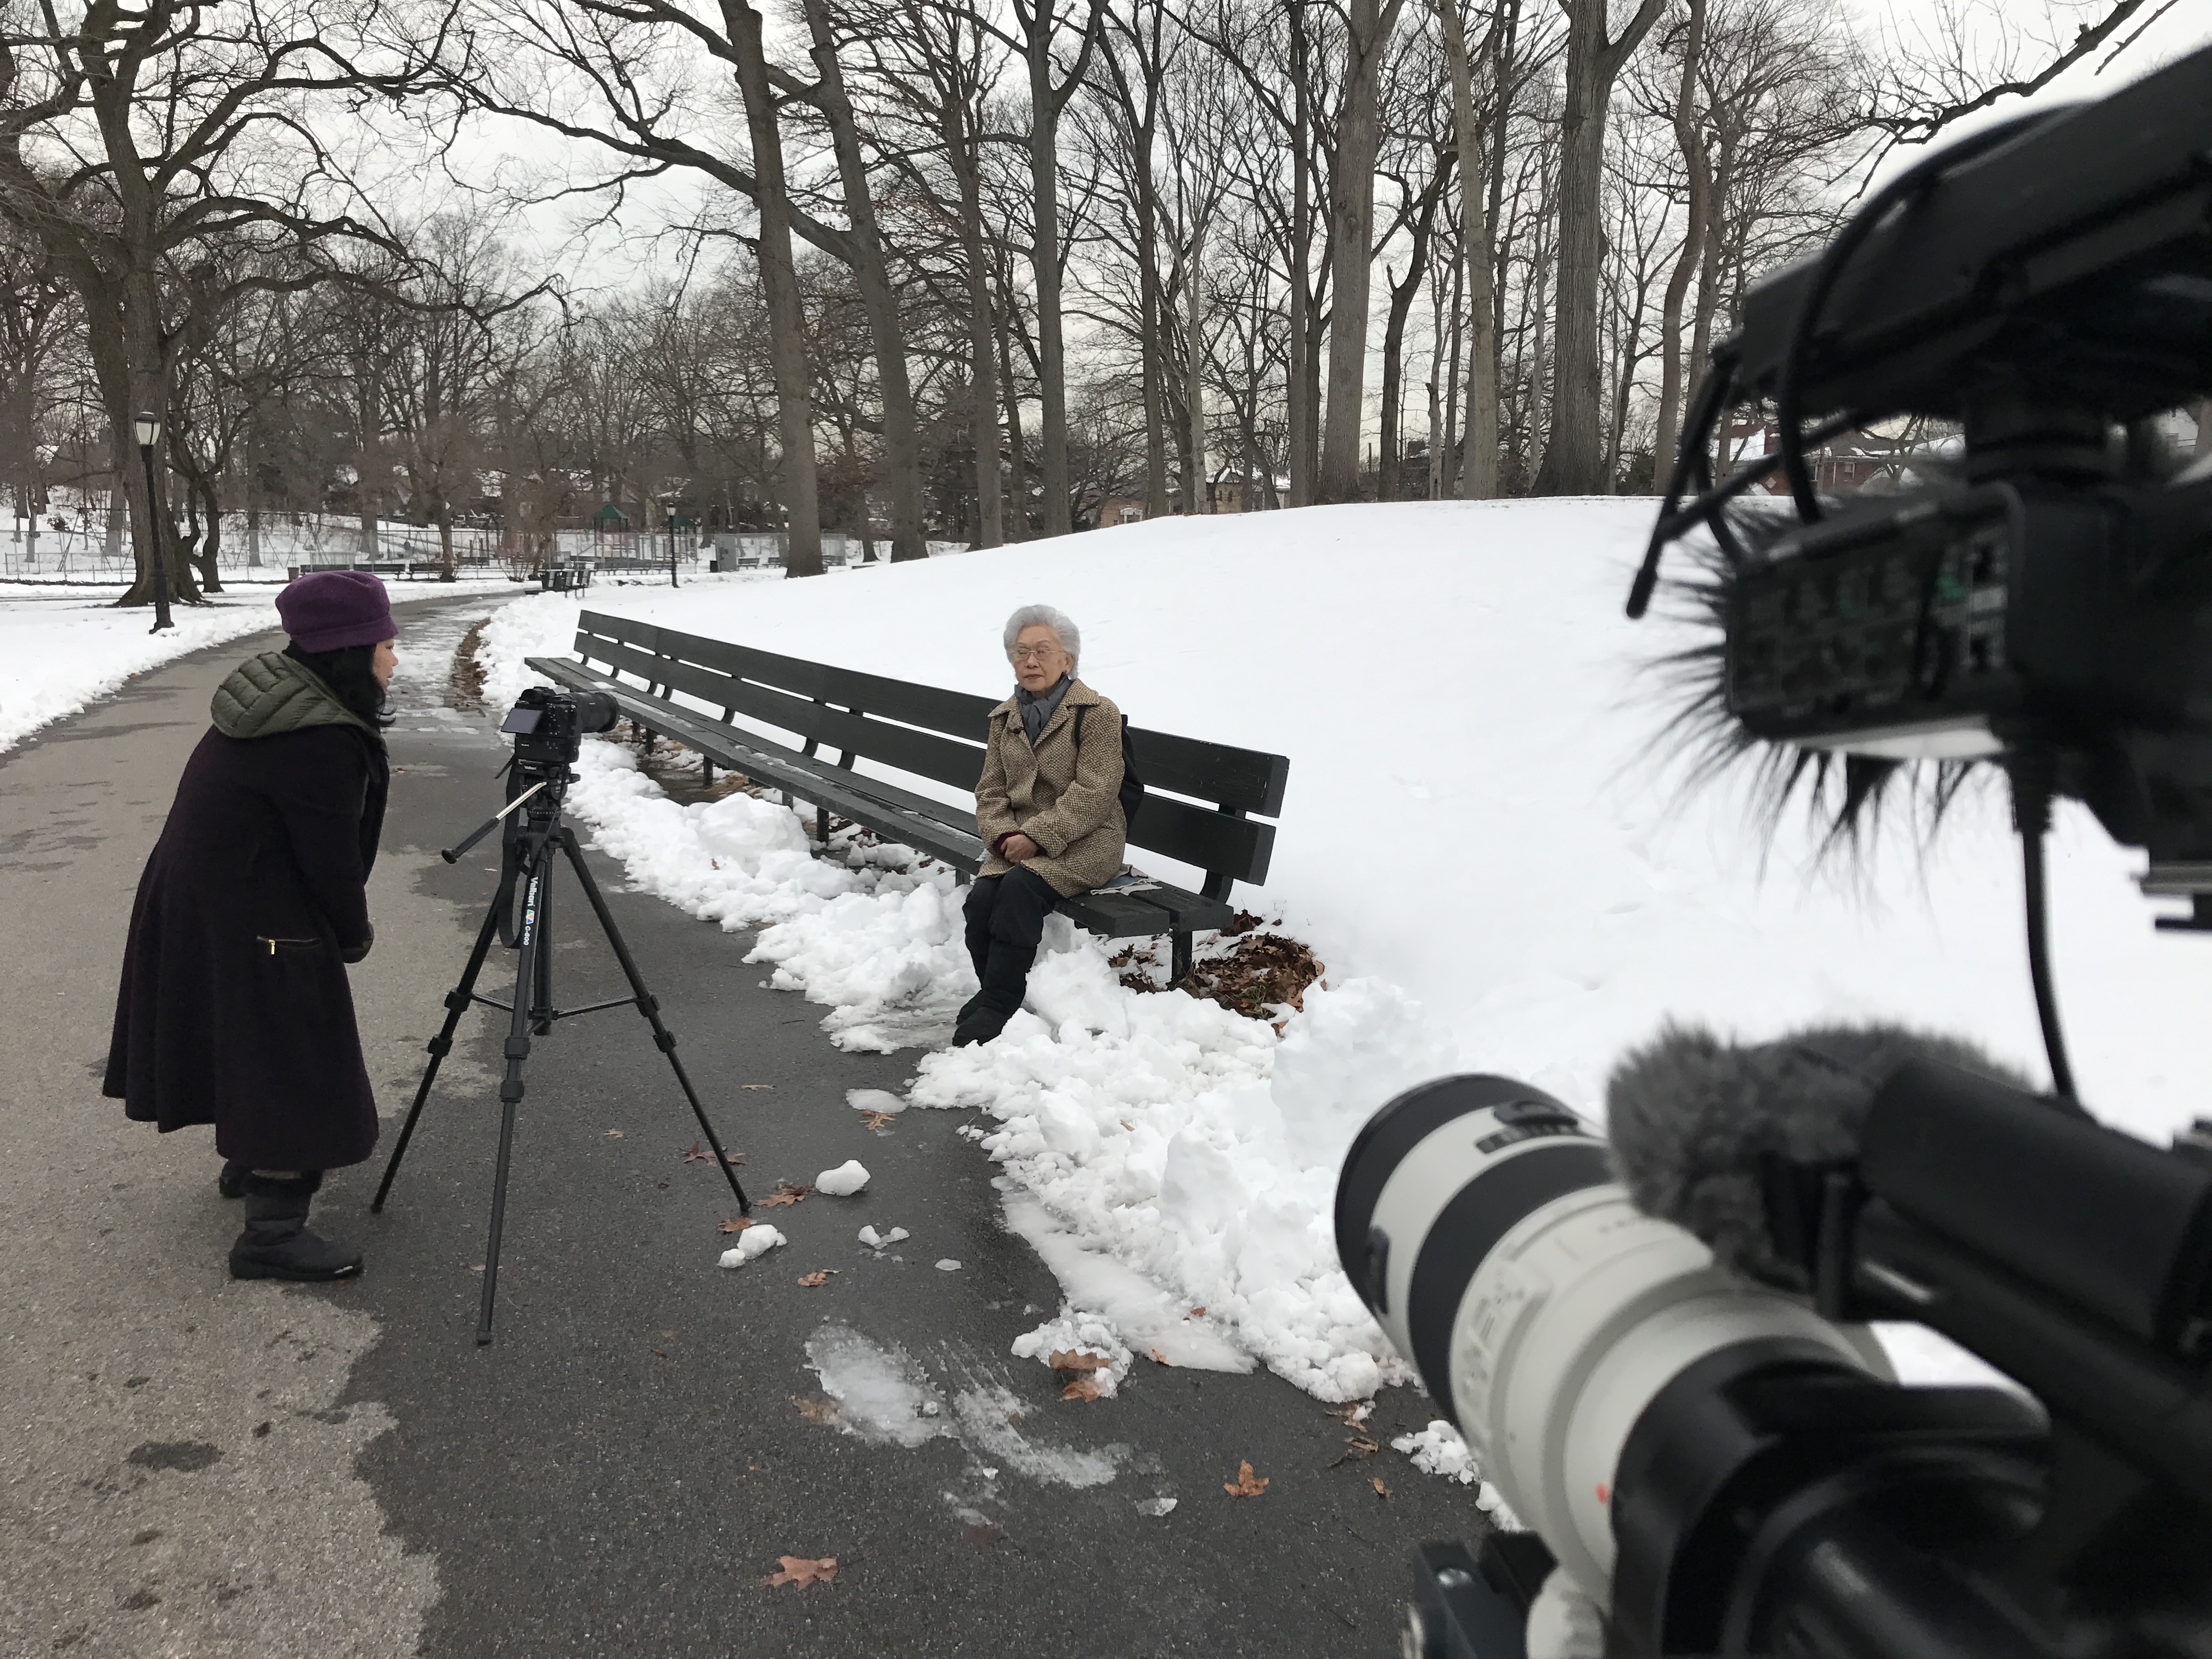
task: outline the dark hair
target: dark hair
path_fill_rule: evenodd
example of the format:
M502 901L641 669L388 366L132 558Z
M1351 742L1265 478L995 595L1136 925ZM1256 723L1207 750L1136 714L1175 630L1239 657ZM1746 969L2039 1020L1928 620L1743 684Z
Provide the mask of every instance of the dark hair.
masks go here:
M373 667L375 644L356 645L327 651L309 652L295 641L288 644L284 654L302 665L324 682L345 708L377 730L392 726L395 717L385 712L386 691L374 677Z

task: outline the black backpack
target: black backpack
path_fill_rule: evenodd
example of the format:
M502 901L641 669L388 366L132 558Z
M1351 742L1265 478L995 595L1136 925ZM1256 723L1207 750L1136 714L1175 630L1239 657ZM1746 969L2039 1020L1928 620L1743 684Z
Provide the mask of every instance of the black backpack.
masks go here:
M1139 806L1145 798L1144 786L1135 769L1127 721L1121 720L1120 734L1123 773L1116 797L1125 815L1125 824L1133 824ZM1073 711L1073 735L1079 750L1083 717L1090 705L1079 705Z

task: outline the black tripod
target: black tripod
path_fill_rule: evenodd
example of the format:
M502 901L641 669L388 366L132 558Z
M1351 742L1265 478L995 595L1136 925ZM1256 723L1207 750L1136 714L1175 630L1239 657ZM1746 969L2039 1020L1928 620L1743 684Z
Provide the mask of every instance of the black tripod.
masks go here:
M743 1214L750 1206L676 1051L676 1039L660 1020L657 1000L649 992L561 812L566 787L575 776L562 765L546 770L534 765L517 775L518 784L532 774L538 778L504 809L441 856L451 864L495 827L503 827L501 878L457 988L444 999L448 1013L440 1033L427 1044L430 1060L370 1208L380 1213L462 1015L473 1001L510 1012L501 1093L502 1116L477 1340L486 1345L491 1337L505 1202L517 1106L525 1093L521 1071L533 1036L549 1035L556 1020L617 1006L635 1006L651 1024L655 1044L665 1054ZM553 1006L551 900L555 848L564 852L627 978L632 995L571 1010ZM480 995L473 990L495 935L518 953L516 987L511 1003ZM521 907L509 927L518 884Z

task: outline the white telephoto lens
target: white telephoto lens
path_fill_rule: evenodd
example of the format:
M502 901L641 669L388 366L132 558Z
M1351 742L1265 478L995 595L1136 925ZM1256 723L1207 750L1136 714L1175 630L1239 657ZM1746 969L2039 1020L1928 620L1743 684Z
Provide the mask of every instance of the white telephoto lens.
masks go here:
M1829 1324L1801 1303L1717 1267L1708 1249L1683 1230L1641 1214L1614 1180L1603 1140L1560 1102L1509 1079L1468 1075L1442 1079L1406 1093L1378 1113L1354 1143L1340 1182L1335 1222L1346 1271L1400 1352L1410 1358L1516 1513L1547 1542L1564 1570L1600 1605L1609 1604L1615 1553L1611 1513L1622 1451L1640 1416L1671 1380L1709 1357L1741 1347L1890 1375L1870 1333Z

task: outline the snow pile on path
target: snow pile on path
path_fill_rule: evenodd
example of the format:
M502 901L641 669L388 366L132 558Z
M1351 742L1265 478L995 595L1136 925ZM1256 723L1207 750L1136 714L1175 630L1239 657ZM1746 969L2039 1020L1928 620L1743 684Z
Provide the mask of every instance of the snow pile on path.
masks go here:
M279 627L272 587L215 596L203 605L173 606L174 628L155 635L151 607L118 610L112 593L88 594L81 589L22 586L0 590L0 752L12 747L40 728L117 690L135 676L194 651ZM472 592L512 593L514 588L503 579L495 583L461 583L415 593L395 587L394 599L450 596ZM405 614L399 617L404 653Z
M1521 1530L1521 1524L1496 1486L1484 1480L1472 1452L1455 1428L1446 1419L1435 1419L1421 1431L1393 1438L1392 1449L1407 1455L1421 1471L1465 1485L1478 1486L1477 1505L1503 1530Z
M818 1174L814 1186L817 1192L832 1196L843 1197L857 1194L866 1186L871 1177L870 1173L858 1160L848 1160L845 1164Z
M1097 1387L1099 1398L1112 1398L1130 1370L1134 1356L1110 1322L1095 1315L1065 1311L1060 1316L1014 1339L1010 1349L1016 1358L1033 1358L1048 1367L1054 1354L1072 1354L1097 1357L1107 1364L1084 1374Z
M1814 876L1806 831L1765 832L1727 787L1684 796L1665 768L1662 732L1676 706L1647 665L1686 641L1673 623L1626 624L1620 604L1651 512L1648 502L1409 503L1153 524L945 561L677 596L638 588L589 602L691 631L985 694L1005 687L999 621L1018 604L1051 601L1084 626L1084 676L1143 724L1288 754L1291 782L1267 887L1236 895L1313 946L1328 973L1283 1033L1192 998L1122 988L1100 943L1054 922L1023 1011L991 1046L923 1055L911 1101L983 1111L981 1141L1076 1254L1113 1261L1204 1317L1211 1331L1325 1400L1358 1396L1403 1371L1338 1270L1328 1220L1338 1159L1359 1121L1402 1086L1454 1067L1517 1074L1594 1113L1609 1067L1671 1016L1755 1039L1810 1019L1889 1018L1969 1034L2035 1073L2039 1048L2020 939L2016 852L1999 794L1966 798L1923 864L1904 825L1875 849L1875 880ZM665 799L619 744L589 744L572 802L640 886L732 929L753 928L773 982L827 1007L823 1026L842 1046L885 1050L941 1043L973 982L951 876L879 847L858 867L811 857L798 815L750 796L684 807ZM2154 931L2129 879L2137 864L2069 808L2053 845L2052 908L2061 1000L2088 1099L2112 1122L2159 1134L2193 1115L2198 1010L2212 994L2212 959ZM532 679L524 656L568 653L579 603L551 594L507 605L485 631L488 702L500 708ZM1139 851L1136 861L1171 880L1195 876ZM1071 1289L1070 1308L1132 1324Z
M726 1268L740 1267L764 1255L770 1249L787 1243L787 1238L775 1227L763 1224L754 1224L742 1233L736 1246L723 1252L719 1259L719 1266Z

